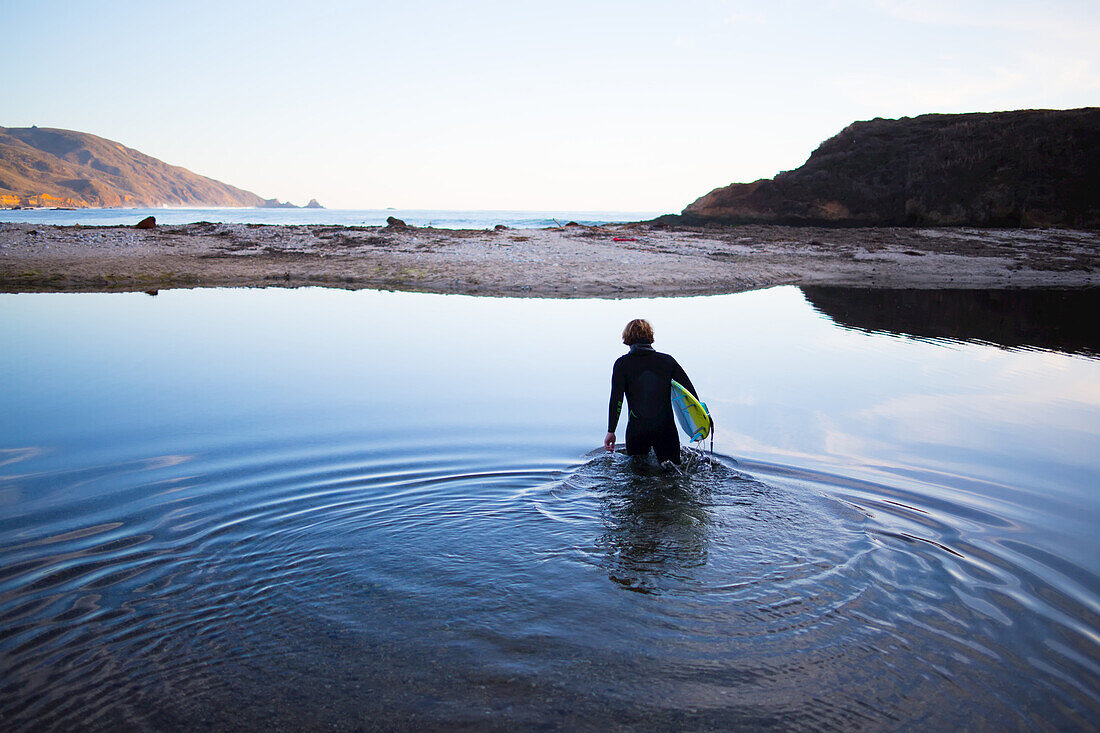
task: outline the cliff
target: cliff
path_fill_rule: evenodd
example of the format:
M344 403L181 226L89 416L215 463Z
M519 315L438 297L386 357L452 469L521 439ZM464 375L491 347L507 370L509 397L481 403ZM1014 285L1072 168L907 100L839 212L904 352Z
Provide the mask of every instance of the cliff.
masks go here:
M1100 227L1100 107L1060 111L1038 110L948 115L934 114L896 120L877 119L854 123L820 145L801 168L751 183L737 183L711 191L682 210L685 222L887 225L1052 226L1088 228Z
M252 193L168 164L115 142L90 134L67 130L44 128L0 128L0 206L119 207L194 206L262 206L264 200Z

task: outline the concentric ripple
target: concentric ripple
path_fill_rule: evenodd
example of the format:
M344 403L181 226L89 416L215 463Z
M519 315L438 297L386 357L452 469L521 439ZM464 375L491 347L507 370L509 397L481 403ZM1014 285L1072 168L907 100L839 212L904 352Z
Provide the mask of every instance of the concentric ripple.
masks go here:
M1094 729L1100 726L1100 597L1096 447L1100 429L1100 361L1076 354L1027 352L844 330L813 312L802 293L788 288L726 297L643 301L514 301L362 291L171 291L158 294L2 296L0 422L0 718L4 731L477 729L694 730ZM603 427L607 369L619 352L614 334L641 309L655 320L719 418L718 455L676 473L589 449Z
M587 727L661 725L780 725L791 728L885 727L919 718L937 726L978 721L991 726L1087 722L1097 714L1093 598L1073 584L1059 585L1034 572L1026 546L1005 539L991 543L971 527L1003 528L1004 522L966 506L929 506L904 490L775 466L698 459L682 475L606 453L576 466L530 456L504 465L489 447L439 443L408 454L385 445L295 449L292 445L245 445L52 470L49 455L30 451L8 460L0 489L22 495L21 512L0 522L4 564L0 572L0 665L5 671L0 714L10 729L274 727L435 724L458 721L477 726L534 723L546 714ZM1074 583L1095 588L1087 572L1072 568Z

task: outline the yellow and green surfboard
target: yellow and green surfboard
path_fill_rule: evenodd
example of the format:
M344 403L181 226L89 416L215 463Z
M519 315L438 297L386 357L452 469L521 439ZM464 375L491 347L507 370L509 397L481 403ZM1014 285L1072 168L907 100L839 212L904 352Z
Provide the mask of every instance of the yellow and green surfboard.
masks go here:
M705 439L711 433L713 424L706 404L699 401L684 387L673 379L671 385L671 398L673 410L680 426L693 442Z

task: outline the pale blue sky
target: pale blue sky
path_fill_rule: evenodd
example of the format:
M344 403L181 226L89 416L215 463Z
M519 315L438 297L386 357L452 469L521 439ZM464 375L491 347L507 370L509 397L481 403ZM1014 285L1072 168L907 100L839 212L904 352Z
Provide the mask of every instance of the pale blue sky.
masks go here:
M869 0L758 3L693 0L674 2L339 2L16 2L0 0L0 17L9 65L0 82L0 125L73 128L111 138L161 159L255 192L303 203L313 196L332 208L602 209L676 211L716 186L768 176L800 165L817 145L853 120L926 113L1100 105L1100 4L1093 0L968 2Z

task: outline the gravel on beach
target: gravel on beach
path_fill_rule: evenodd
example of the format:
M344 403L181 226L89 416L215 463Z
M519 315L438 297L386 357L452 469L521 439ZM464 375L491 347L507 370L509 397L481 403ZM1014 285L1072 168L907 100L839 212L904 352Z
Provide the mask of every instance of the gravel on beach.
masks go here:
M199 223L142 230L120 226L58 226L0 223L0 292L75 292L146 291L185 287L323 287L385 289L518 297L590 297L613 298L730 293L784 284L926 289L967 288L1091 287L1100 284L1100 232L1044 229L898 228L823 228L762 225L669 229L646 223L530 229L458 230L427 228Z

